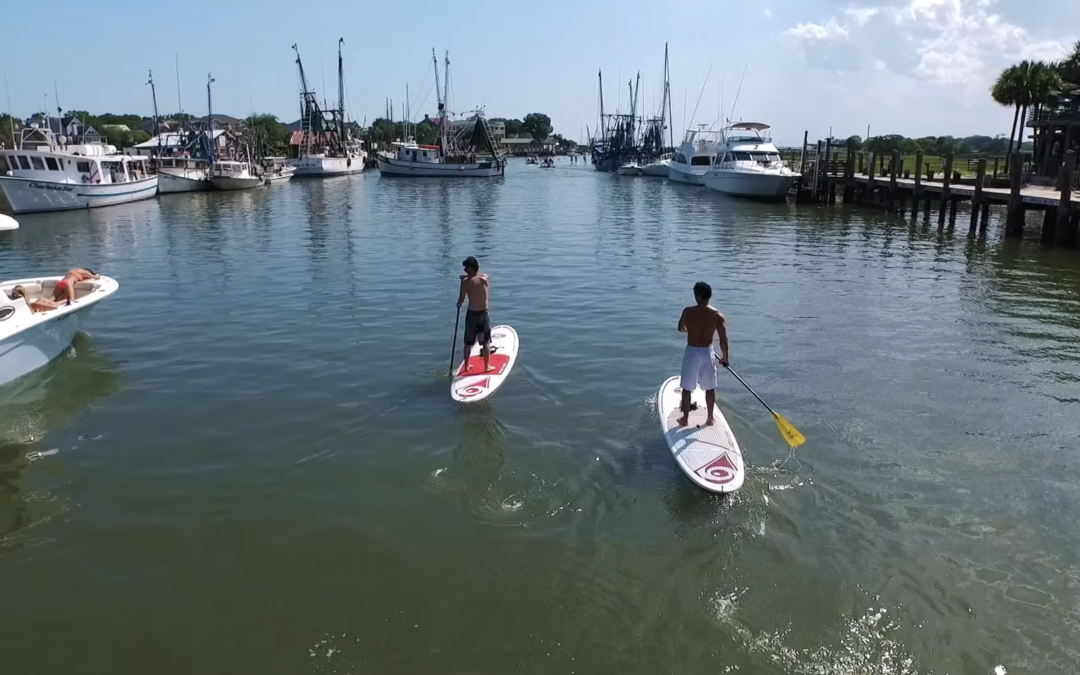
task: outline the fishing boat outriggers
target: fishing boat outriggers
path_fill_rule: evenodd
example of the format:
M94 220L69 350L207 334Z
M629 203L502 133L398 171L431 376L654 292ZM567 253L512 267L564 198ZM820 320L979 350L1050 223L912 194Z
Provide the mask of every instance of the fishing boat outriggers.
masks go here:
M301 129L293 134L293 144L299 147L298 156L289 162L295 169L294 177L330 177L358 173L363 171L367 157L363 141L353 136L345 113L342 47L344 39L339 37L338 50L338 110L323 110L314 91L309 89L297 45L291 46L295 51L301 86Z
M449 93L449 58L446 54L444 76L440 87L438 61L433 48L432 57L435 68L436 91L438 99L438 117L434 120L439 130L439 144L418 144L412 139L393 143L394 151L377 154L377 161L380 175L387 176L428 177L489 177L505 175L506 160L496 146L489 124L481 111L476 111L470 119L451 133L447 98Z

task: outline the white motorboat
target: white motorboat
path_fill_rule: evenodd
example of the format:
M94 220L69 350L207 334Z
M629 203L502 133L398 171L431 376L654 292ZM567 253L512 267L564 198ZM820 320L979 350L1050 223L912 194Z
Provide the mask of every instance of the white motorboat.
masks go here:
M647 163L641 166L641 175L648 177L656 177L667 178L669 175L669 166L671 161L674 156L674 153L663 154L659 159Z
M703 175L711 168L712 162L721 143L721 134L705 125L698 125L698 129L686 131L683 141L668 165L668 176L671 181L703 186Z
M33 124L22 130L22 139L16 148L0 150L9 171L0 176L0 189L15 213L45 212L102 207L152 198L158 191L158 176L150 172L147 157L120 155L114 146L96 142L68 143L68 137L55 135L50 129Z
M451 132L452 122L446 105L449 91L449 59L447 54L445 61L444 79L445 87L440 92L438 60L433 49L432 57L435 68L436 90L438 102L438 116L433 120L440 132L440 145L419 144L411 140L393 143L396 152L379 153L376 157L381 176L418 177L492 177L505 175L506 160L496 146L489 124L481 112L477 111L467 123L458 124L455 131Z
M293 134L294 143L299 146L299 156L288 162L295 168L295 177L329 177L359 173L364 170L367 158L363 141L352 136L351 126L346 119L344 96L343 61L341 50L344 38L339 38L338 49L338 83L339 97L337 110L324 110L315 92L309 89L297 46L293 44L300 77L302 110L301 129Z
M31 305L35 300L52 298L57 283L63 276L50 277L0 282L0 386L45 365L65 351L71 344L77 332L81 331L91 309L100 301L114 293L120 287L116 280L103 276L96 280L75 283L75 299L71 304L44 311L34 312ZM23 286L28 297L12 297L15 286Z
M183 157L157 157L159 184L159 193L171 193L205 191L212 189L213 185L210 180L210 170L211 162L205 158Z
M210 170L210 181L215 189L226 191L241 190L254 188L264 184L264 178L252 171L251 165L247 162L223 160L214 162Z
M800 174L784 163L777 148L769 137L762 133L769 129L768 125L761 123L746 122L732 125L724 130L723 144L717 153L712 169L705 174L704 180L706 187L731 196L777 200L784 199L795 181L800 178Z
M14 218L0 213L0 231L7 230L14 230L19 228L19 223Z
M642 166L635 160L635 161L626 162L618 167L617 172L619 176L643 176Z
M286 158L273 157L269 157L264 160L264 165L263 180L266 185L278 184L287 182L293 178L297 171L295 167L288 164Z

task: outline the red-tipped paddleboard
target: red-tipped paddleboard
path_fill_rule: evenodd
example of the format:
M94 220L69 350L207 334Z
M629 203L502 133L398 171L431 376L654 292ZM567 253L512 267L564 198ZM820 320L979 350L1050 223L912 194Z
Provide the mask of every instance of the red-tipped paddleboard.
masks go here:
M691 403L697 406L689 413L689 424L682 427L676 426L676 421L681 415L681 396L680 377L668 378L660 387L657 398L658 410L665 438L679 467L698 486L708 491L718 493L734 492L742 486L744 479L744 467L742 454L733 432L718 406L714 404L714 426L705 426L707 411L704 391L698 387L692 392Z
M504 382L515 364L519 347L519 338L515 330L507 325L499 325L491 328L491 343L492 351L488 360L492 370L484 373L484 363L481 354L481 345L473 344L468 362L469 370L465 371L465 361L459 364L451 384L451 396L456 401L470 403L482 400L494 393Z

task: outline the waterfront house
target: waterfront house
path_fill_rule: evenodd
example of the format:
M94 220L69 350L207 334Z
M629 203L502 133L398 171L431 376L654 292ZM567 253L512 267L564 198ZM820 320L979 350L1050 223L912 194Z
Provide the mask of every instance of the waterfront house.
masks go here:
M54 135L67 137L69 144L82 144L105 143L106 139L103 135L91 126L86 126L78 117L48 117L39 113L30 117L26 122L26 126L35 126L39 128L48 128Z
M514 156L520 156L533 154L539 151L541 146L532 137L526 136L526 137L504 138L499 141L499 144L505 153Z

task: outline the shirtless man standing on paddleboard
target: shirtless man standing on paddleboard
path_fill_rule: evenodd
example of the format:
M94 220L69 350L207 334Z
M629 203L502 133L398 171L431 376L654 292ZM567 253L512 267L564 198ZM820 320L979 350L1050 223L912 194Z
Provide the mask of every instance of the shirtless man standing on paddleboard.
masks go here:
M688 335L681 373L681 410L683 414L676 422L680 427L688 424L692 392L699 386L706 392L707 417L706 425L714 425L715 390L718 378L712 345L713 335L718 334L721 352L721 365L728 366L728 342L725 316L710 304L712 290L708 283L698 281L693 288L696 305L684 308L679 321L678 331Z
M491 330L488 312L489 294L489 275L479 273L479 263L475 257L470 256L462 262L465 274L461 275L461 286L457 306L459 310L467 296L469 301L469 306L466 314L464 336L464 352L465 372L469 371L469 356L473 345L478 342L482 345L481 352L484 362L484 373L492 370L489 364L491 341Z

